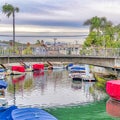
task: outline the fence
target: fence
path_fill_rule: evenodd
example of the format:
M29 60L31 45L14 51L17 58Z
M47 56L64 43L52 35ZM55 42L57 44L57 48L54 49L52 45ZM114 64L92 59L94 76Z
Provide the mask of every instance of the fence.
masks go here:
M88 49L83 50L85 49L81 49L79 53L81 54L72 54L72 52L68 55L73 55L80 56L78 55L83 56L91 56L95 57L93 56L109 57L120 57L120 48L102 48L104 49L98 48L86 48ZM34 55L39 56L40 54L41 53L37 54L34 54L35 51L31 50L31 53L30 50L27 50L27 52L24 52L26 49L19 46L16 50L16 51L14 54L10 47L0 47L0 56L7 56L18 55L22 56L23 55ZM57 56L61 55L59 51L59 54L53 51L53 54ZM64 53L63 51L62 54L63 56L67 54L66 49ZM49 53L49 51L48 51L43 55L46 55L46 57Z

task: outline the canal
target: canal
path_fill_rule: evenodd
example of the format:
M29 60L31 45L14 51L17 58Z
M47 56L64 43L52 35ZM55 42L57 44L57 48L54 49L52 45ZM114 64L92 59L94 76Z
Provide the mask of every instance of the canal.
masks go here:
M86 82L74 81L73 82L71 78L69 78L68 71L66 70L52 70L54 71L48 70L45 71L39 72L29 72L24 75L18 76L8 76L7 80L8 84L8 86L5 92L5 97L8 101L8 105L16 105L20 107L25 107L27 106L43 108L58 118L58 120L112 120L117 119L116 117L120 118L120 113L118 117L118 115L114 115L115 110L110 109L116 105L116 106L120 106L115 104L119 104L118 102L113 104L112 103L107 95L104 88L100 88L100 83L96 82Z

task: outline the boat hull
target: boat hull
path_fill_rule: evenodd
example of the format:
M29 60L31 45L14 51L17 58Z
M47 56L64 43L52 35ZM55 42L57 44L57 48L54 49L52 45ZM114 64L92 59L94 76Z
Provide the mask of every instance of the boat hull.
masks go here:
M112 99L120 101L120 80L109 80L111 81L107 81L106 86L106 91L107 93Z

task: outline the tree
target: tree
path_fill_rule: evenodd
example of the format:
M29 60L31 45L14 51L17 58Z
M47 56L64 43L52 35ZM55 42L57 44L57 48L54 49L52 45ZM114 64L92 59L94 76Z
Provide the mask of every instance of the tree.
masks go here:
M2 6L2 13L3 11L4 15L5 13L8 18L12 15L13 19L13 50L15 53L15 12L19 12L19 8L17 7L15 7L10 4L6 4Z
M40 45L40 40L37 40L36 43L36 45Z
M99 32L101 25L101 19L98 17L96 16L92 18L87 20L87 21L84 22L84 25L90 25L90 32L95 30L95 31Z
M84 24L85 25L89 25L90 27L89 33L88 37L87 37L85 42L85 46L102 46L106 47L107 45L107 43L113 42L112 41L114 38L114 29L112 25L113 25L111 21L106 21L108 20L104 17L100 17L94 16L96 17L92 17L92 18L85 21ZM110 44L108 45L109 47L110 45Z

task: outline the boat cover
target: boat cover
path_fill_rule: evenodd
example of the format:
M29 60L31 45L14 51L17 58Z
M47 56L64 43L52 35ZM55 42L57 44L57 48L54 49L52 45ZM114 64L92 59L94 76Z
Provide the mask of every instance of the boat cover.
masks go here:
M24 72L25 72L25 68L22 66L12 66L11 70L13 71Z
M109 96L117 100L120 100L120 80L109 80L111 81L107 81L106 86L106 91Z
M45 111L41 109L35 108L19 108L12 111L12 116L13 120L57 120L54 116Z
M8 85L6 81L2 80L0 80L0 89L4 88L5 90L7 86Z
M71 70L85 70L85 67L77 65L73 65L75 66L71 67Z
M71 64L68 64L68 68L69 67L73 66L73 63L69 63Z
M44 64L33 64L33 70L43 70L44 68Z
M5 72L7 70L4 69L0 69L0 72Z
M0 109L0 120L13 120L11 114L11 112L15 109L17 109L17 107L13 105L14 106L10 106L10 107L5 109L3 108L2 112ZM1 107L1 109L2 109L2 108Z
M113 100L109 99L106 103L106 112L110 115L114 117L120 117L120 102Z

